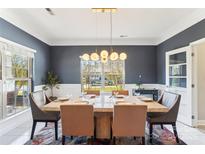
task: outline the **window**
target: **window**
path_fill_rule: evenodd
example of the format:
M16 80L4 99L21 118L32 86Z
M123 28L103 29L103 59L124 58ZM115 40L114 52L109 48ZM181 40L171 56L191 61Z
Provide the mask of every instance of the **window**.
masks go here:
M31 80L33 76L33 64L34 54L31 50L27 48L14 43L12 43L9 41L5 41L5 43L4 40L0 43L0 56L1 54L0 60L2 61L0 66L0 74L1 76L0 80L1 84L0 85L2 90L0 94L1 98L2 98L0 104L0 119L3 119L10 116L20 112L28 108L29 108L29 94L31 90Z
M109 60L107 63L103 63L100 61L87 61L81 60L81 83L82 91L88 90L99 90L107 92L114 90L119 90L124 88L125 78L125 70L124 61L119 60L113 61Z
M167 54L168 66L168 70L167 74L168 76L167 81L168 79L168 85L171 87L177 87L186 88L187 86L187 58L186 51L178 51L180 52L173 53L169 53Z

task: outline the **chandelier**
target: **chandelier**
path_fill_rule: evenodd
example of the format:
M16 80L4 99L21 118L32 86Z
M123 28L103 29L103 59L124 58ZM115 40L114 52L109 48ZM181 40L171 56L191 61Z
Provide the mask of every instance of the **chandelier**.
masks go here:
M92 11L96 13L96 39L97 37L97 13L101 12L102 13L106 12L107 14L109 11L110 15L110 53L106 50L105 49L100 52L100 54L98 54L98 51L96 46L96 50L89 55L88 53L85 53L81 56L79 57L83 60L88 61L90 60L95 61L99 61L99 59L102 63L106 63L109 60L113 61L118 60L126 60L127 58L127 54L125 52L121 52L119 55L118 52L114 51L112 47L112 13L115 13L117 9L113 8L93 8Z

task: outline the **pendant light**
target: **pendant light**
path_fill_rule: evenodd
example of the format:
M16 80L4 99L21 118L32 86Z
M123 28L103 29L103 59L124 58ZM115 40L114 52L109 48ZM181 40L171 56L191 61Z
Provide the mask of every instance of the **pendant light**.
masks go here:
M127 58L127 54L123 52L119 54L121 55L119 56L120 60L126 60Z
M90 60L90 58L89 54L86 53L84 54L79 58L81 58L86 61Z
M113 50L112 45L112 13L115 13L117 9L107 8L108 9L98 8L93 8L95 9L91 9L96 13L96 40L98 40L97 31L97 13L108 13L109 11L110 15L110 56L109 53L107 50L103 50L100 52L100 56L98 53L97 47L96 45L96 50L89 55L88 53L83 54L80 58L86 61L90 60L95 61L99 61L99 59L102 63L106 63L109 59L112 61L118 60L118 59L123 61L127 59L127 54L124 52L123 52L119 54L115 51Z

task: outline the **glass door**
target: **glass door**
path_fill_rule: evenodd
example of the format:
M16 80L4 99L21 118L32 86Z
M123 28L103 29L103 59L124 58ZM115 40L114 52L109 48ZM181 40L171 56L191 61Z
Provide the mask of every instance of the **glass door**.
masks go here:
M35 50L28 48L16 43L10 41L0 37L0 120L4 119L8 117L17 113L21 112L30 107L29 100L29 94L31 90L31 81L33 77L33 70L34 56Z
M29 57L25 55L20 54L16 52L14 52L6 51L3 55L3 68L4 72L3 89L3 104L4 102L3 109L3 118L5 118L15 114L29 108L29 94L31 90L31 80L33 69L31 68L33 60Z

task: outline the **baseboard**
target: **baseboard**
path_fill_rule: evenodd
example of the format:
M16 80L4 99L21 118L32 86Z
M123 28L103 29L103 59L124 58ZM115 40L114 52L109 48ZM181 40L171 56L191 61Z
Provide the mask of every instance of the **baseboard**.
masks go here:
M205 125L205 120L198 120L197 124L200 125Z

